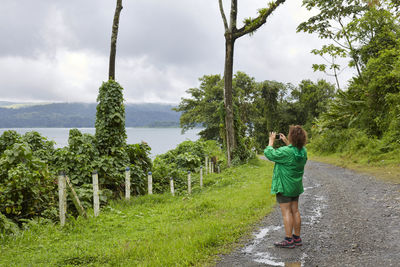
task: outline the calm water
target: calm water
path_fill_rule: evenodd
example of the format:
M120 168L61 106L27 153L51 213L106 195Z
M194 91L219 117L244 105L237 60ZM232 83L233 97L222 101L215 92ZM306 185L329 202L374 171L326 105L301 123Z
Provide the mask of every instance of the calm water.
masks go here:
M198 134L202 129L195 129L187 131L183 136L180 128L126 128L127 134L127 143L130 144L138 143L142 141L147 142L151 148L151 155L153 156L164 153L167 151L176 147L176 145L186 140L190 140L194 141L199 138ZM14 130L21 134L23 134L29 131L37 131L48 139L56 142L56 147L63 147L68 145L68 137L70 128L15 128L11 129L0 129L0 134L7 130ZM83 133L95 134L95 128L77 128Z

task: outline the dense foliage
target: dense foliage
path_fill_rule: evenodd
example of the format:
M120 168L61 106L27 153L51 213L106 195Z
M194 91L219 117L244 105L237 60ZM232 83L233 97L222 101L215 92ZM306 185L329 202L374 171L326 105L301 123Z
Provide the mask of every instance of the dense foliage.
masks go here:
M5 131L0 137L0 215L0 232L13 232L16 228L13 223L20 224L26 220L39 217L56 220L58 215L57 175L62 170L70 179L84 207L89 209L93 203L92 178L92 171L98 170L100 179L99 183L101 191L100 198L102 204L106 204L111 198L120 196L124 190L125 176L125 167L131 167L131 194L136 195L145 194L147 172L152 169L152 162L149 156L150 148L146 143L126 145L124 157L118 156L101 156L97 149L95 136L88 134L82 134L78 129L71 129L67 147L54 149L54 143L46 139L36 132L28 132L22 136L14 131ZM70 198L67 206L72 214L77 214Z
M96 137L98 149L101 155L112 155L115 153L119 153L115 150L125 146L127 137L125 127L125 109L123 103L123 94L122 92L123 88L116 82L110 79L108 82L104 82L100 88L97 100L98 101L95 126L96 130L95 138Z
M35 132L29 132L22 136L14 131L5 131L0 137L0 215L0 234L3 232L7 233L14 232L17 228L13 223L20 223L25 220L40 216L52 219L56 218L57 214L56 206L57 202L55 191L57 187L56 178L49 168L46 161L51 157L54 151L53 142L48 141Z
M188 171L193 172L199 172L200 166L204 166L204 161L206 156L213 161L216 167L219 166L221 170L226 164L223 152L217 142L213 140L204 141L200 140L194 142L189 140L181 143L176 148L157 156L154 161L153 170L153 174L154 191L160 193L169 191L170 187L170 178L173 178L177 193L187 189L187 177Z
M354 56L358 59L359 74L351 80L347 90L339 90L334 99L330 104L327 112L321 114L313 131L315 137L312 147L316 150L322 152L356 153L362 150L373 157L380 154L389 153L400 149L400 63L400 28L398 19L388 2L382 1L381 5L367 5L354 16L343 29L351 36L357 45ZM342 145L342 140L346 140L350 143L346 146ZM351 60L350 67L355 64ZM324 12L322 5L320 12Z
M238 71L233 81L234 94L235 136L239 141L233 162L241 163L254 156L254 149L261 151L267 144L269 131L287 133L289 125L294 124L305 125L306 129L310 131L313 120L326 110L327 103L334 96L335 90L333 85L321 80L316 83L309 80L304 80L296 87L290 84L286 84L274 81L257 82L246 74ZM192 128L200 124L206 128L200 133L203 138L215 140L224 145L224 115L222 94L223 90L222 81L219 75L207 75L200 78L200 88L191 88L187 92L192 98L183 98L176 111L182 111L181 122L181 127L185 130Z

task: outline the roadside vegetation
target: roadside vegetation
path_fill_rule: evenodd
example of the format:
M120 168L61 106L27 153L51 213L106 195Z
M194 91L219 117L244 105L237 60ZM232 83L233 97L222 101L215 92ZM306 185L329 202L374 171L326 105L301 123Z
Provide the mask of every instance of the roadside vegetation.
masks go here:
M128 201L117 201L102 209L99 217L80 218L72 219L63 229L56 223L43 223L39 220L31 221L23 226L27 228L23 233L4 237L0 241L0 266L70 266L74 265L95 266L173 266L206 265L211 264L218 254L229 252L245 235L250 233L256 223L268 213L275 203L269 193L273 165L265 160L253 159L249 163L228 169L219 174L215 173L205 176L203 190L198 187L198 176L194 176L195 183L192 196L184 194L174 197L168 193L135 197Z

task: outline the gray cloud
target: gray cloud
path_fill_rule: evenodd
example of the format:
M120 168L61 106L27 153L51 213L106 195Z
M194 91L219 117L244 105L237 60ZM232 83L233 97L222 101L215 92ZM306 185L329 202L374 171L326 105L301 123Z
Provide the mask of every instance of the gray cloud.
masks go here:
M43 0L39 1L21 0L3 0L0 11L0 34L4 37L0 43L0 100L51 101L79 101L92 102L96 100L98 88L108 75L108 55L110 47L111 26L115 7L115 1L105 0L66 1L60 0ZM121 15L117 51L117 79L125 89L125 99L130 102L164 102L177 103L189 87L198 87L198 78L206 74L223 74L224 46L223 27L218 8L218 2L214 0L176 0L162 1L158 0L132 1L125 0ZM333 82L333 79L323 74L314 73L311 68L312 63L321 62L321 59L309 53L311 49L321 46L322 42L315 37L295 32L297 25L310 14L301 7L301 0L292 0L279 7L266 24L251 37L247 36L238 40L235 47L234 71L243 71L260 81L269 79L297 84L302 79L312 79L325 78ZM266 1L252 0L240 0L239 5L239 20L256 14L257 9L264 6ZM352 71L347 71L341 75L343 84L350 76ZM224 0L226 13L230 5L228 0Z

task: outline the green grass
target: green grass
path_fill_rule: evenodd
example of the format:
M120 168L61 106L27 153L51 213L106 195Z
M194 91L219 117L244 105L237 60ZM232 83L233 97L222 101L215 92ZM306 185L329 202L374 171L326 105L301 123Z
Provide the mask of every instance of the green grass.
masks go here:
M239 241L250 234L255 224L269 213L274 204L274 200L269 194L273 164L257 159L248 164L229 169L222 173L209 175L204 178L204 187L202 191L195 185L191 196L179 196L173 197L169 194L136 197L129 201L118 201L103 209L99 217L70 219L66 226L32 224L30 229L15 237L0 240L0 266L7 266L183 266L193 265L200 266L213 265L219 254L227 253L236 247Z

